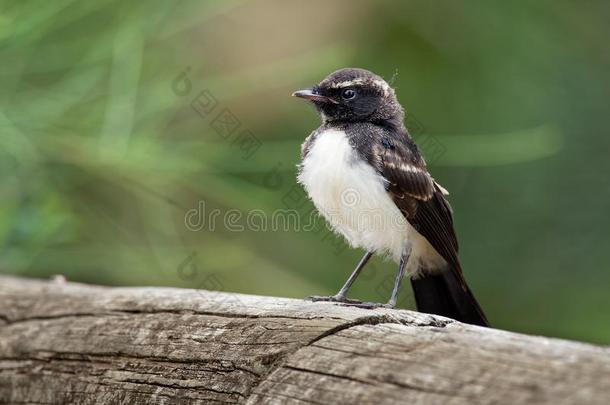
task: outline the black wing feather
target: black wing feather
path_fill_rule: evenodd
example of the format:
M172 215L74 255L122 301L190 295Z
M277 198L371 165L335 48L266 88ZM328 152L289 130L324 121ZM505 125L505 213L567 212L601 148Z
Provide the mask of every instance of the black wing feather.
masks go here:
M458 255L458 241L454 230L452 209L444 196L445 192L434 180L427 170L426 164L417 147L406 132L396 131L386 131L374 137L376 143L372 148L378 170L388 182L388 189L396 205L403 213L409 222L432 246L447 262L452 272L456 273L456 278L466 286L462 273Z
M427 201L418 201L416 210L412 216L407 218L420 234L425 237L443 258L453 267L460 268L458 253L459 248L457 238L454 229L452 212L448 202L444 197L441 190L435 184L435 192L433 197Z
M379 171L389 183L388 190L391 194L395 203L409 222L447 262L449 271L433 272L417 279L410 280L413 286L418 309L424 312L440 314L469 323L479 325L490 325L464 278L458 255L459 246L454 229L452 209L443 195L447 192L439 186L427 171L425 162L407 133L394 135L403 135L402 143L384 142L382 136L380 144L374 148L380 157L377 161Z

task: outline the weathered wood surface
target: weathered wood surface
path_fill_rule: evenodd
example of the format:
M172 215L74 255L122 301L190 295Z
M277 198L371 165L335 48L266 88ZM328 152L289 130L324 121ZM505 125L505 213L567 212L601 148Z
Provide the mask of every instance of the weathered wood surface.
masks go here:
M166 288L111 288L0 277L0 403L148 404L219 403L272 404L394 404L610 404L610 348L469 326L444 318L402 310L367 310L299 300Z

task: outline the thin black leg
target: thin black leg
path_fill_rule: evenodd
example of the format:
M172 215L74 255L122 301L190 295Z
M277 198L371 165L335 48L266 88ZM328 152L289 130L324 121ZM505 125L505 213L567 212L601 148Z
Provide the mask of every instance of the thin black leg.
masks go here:
M410 251L401 257L399 267L391 296L386 306L392 308L394 308L397 302L398 296L405 273L406 269L406 265L409 257Z
M370 252L366 252L354 270L338 293L334 297L339 301L345 300L346 297L349 290L359 275L362 270L370 259L374 253L369 251Z
M327 301L340 302L350 304L361 304L361 302L357 300L351 300L347 298L347 294L350 288L360 273L372 256L374 252L367 252L360 261L354 270L338 293L332 296L311 296L306 299L314 301Z

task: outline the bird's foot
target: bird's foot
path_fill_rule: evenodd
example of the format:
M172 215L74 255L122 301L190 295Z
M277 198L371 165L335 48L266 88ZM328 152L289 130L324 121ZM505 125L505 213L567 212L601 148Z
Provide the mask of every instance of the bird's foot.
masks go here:
M372 309L383 308L392 309L396 306L389 303L383 304L385 303L369 302L357 302L355 303L345 303L345 305L350 306L367 309Z
M311 296L304 298L307 300L314 302L329 302L346 303L344 304L351 303L360 303L360 301L347 298L346 296L338 294L331 296Z
M344 296L338 295L331 296L309 296L304 299L314 302L334 302L342 305L360 308L368 309L383 308L387 308L391 309L395 307L395 304L389 303L386 304L373 302L365 302L358 300L348 298Z
M389 309L394 309L396 306L396 301L390 300L385 304L381 305L381 307Z

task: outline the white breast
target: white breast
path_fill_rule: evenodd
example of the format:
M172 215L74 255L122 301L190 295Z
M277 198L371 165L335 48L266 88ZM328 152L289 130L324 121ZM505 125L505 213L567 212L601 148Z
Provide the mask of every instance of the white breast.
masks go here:
M345 133L337 130L327 130L318 135L302 164L298 180L305 188L317 208L336 231L343 235L352 246L384 254L390 254L397 263L416 232L406 220L389 195L384 186L385 179L375 171L373 167L359 157L349 143Z

